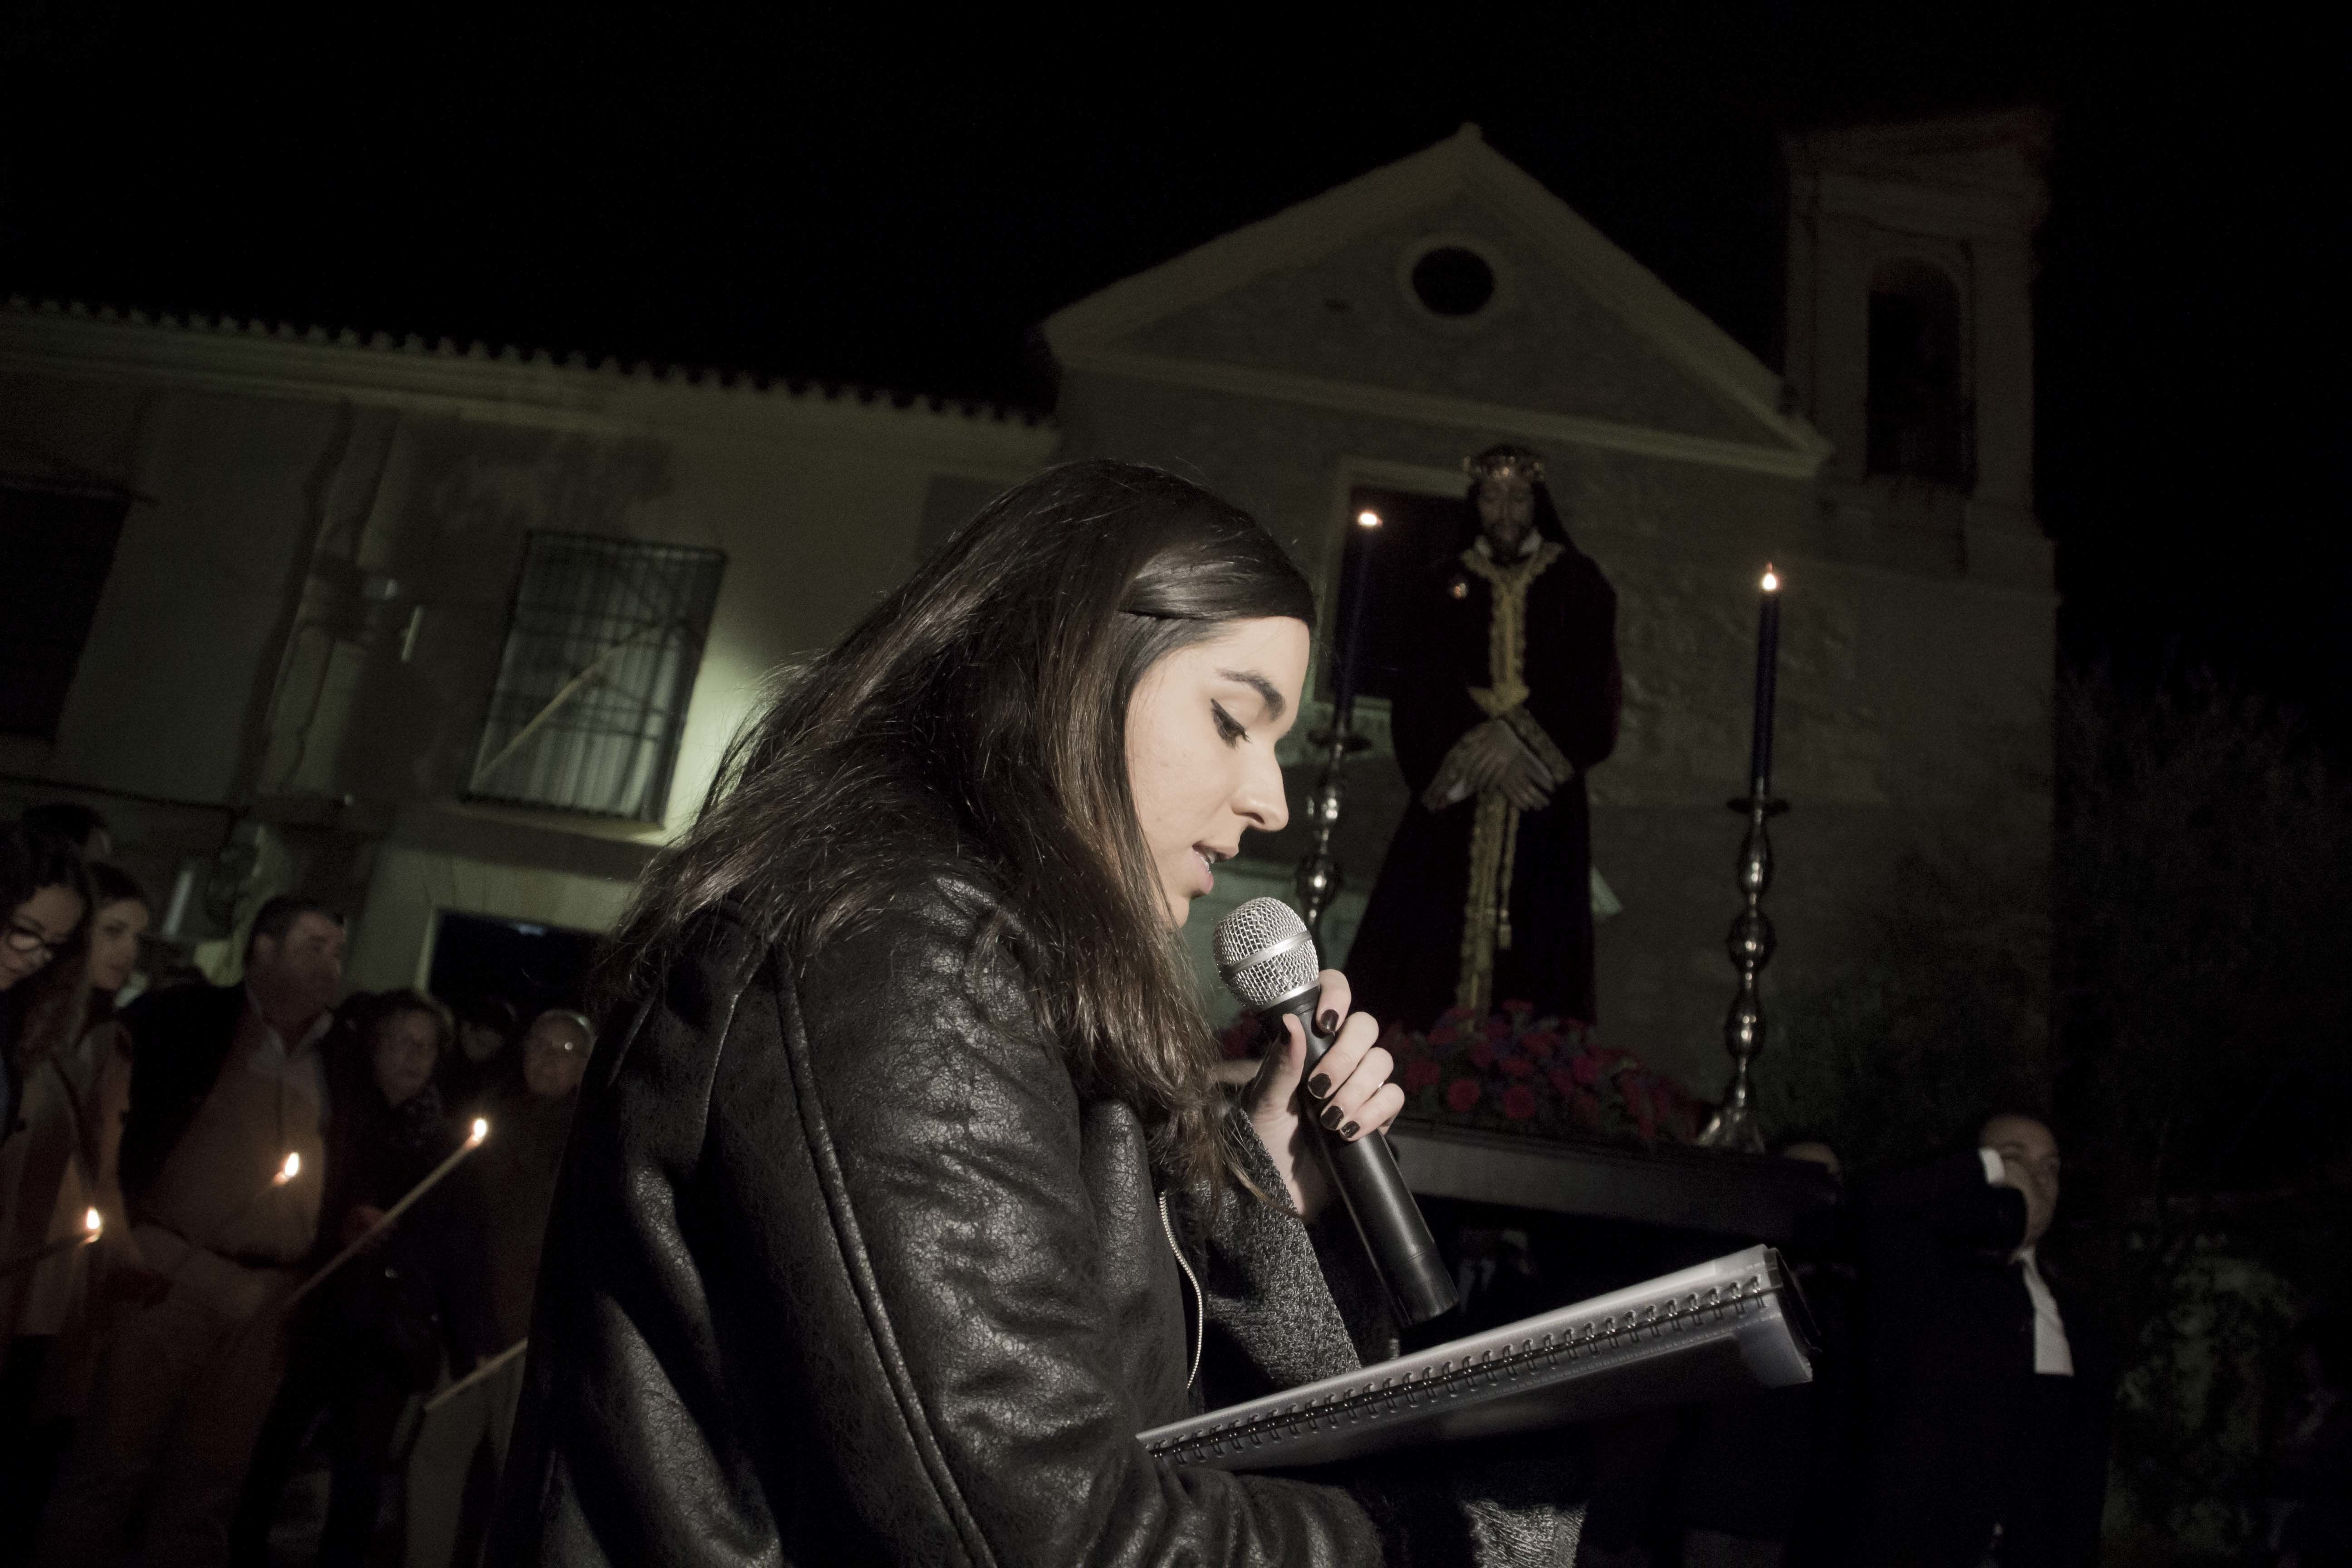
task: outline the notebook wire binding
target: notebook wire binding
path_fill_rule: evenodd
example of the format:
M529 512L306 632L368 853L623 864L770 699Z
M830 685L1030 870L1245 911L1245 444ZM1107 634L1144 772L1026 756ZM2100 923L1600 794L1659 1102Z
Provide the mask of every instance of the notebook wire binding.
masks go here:
M1317 1464L1416 1442L1497 1435L1755 1388L1810 1382L1814 1340L1801 1293L1775 1249L1758 1247L1650 1281L1337 1377L1151 1429L1139 1435L1147 1451L1179 1467L1258 1469Z

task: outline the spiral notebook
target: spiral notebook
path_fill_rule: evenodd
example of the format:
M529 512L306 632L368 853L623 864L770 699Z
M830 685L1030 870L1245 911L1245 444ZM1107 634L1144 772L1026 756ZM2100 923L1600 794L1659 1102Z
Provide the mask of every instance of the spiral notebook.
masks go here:
M1148 1451L1174 1464L1243 1470L1312 1466L1400 1447L1509 1434L1811 1381L1813 1342L1801 1294L1774 1248L1760 1246L1629 1288L1359 1371L1146 1431L1139 1436Z

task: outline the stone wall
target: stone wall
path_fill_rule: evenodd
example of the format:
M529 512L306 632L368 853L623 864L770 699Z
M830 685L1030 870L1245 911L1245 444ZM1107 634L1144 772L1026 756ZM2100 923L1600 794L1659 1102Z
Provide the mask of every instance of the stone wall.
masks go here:
M564 370L207 330L0 310L0 422L17 462L110 479L137 491L56 737L0 740L0 767L11 799L86 798L118 821L121 857L166 894L182 868L196 866L199 888L236 857L231 823L267 824L278 869L237 894L239 917L288 881L366 914L353 950L367 984L407 983L432 926L419 889L503 889L489 913L567 925L614 910L631 870L593 847L615 836L649 847L697 811L725 747L779 669L837 640L917 561L934 487L986 494L1034 470L1054 437L1034 424L807 394L731 392ZM528 534L540 529L721 550L728 562L686 720L663 824L613 824L538 811L514 833L579 837L583 853L507 857L510 879L457 871L502 864L492 836L459 854L400 842L406 814L453 808L467 788ZM184 935L217 936L200 908Z

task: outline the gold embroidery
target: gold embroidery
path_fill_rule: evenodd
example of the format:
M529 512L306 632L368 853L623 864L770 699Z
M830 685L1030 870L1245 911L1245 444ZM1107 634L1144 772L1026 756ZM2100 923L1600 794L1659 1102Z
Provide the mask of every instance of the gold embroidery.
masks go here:
M1494 953L1512 946L1509 893L1520 812L1497 789L1480 792L1473 826L1456 1005L1482 1019L1491 1009ZM1528 585L1565 552L1558 543L1546 541L1532 556L1517 563L1498 563L1474 547L1462 554L1464 567L1488 582L1492 589L1489 636L1489 686L1469 688L1469 696L1490 719L1512 714L1530 695L1525 682L1526 600Z
M1469 1009L1473 1017L1483 1017L1488 1013L1498 923L1496 889L1507 842L1516 839L1518 813L1498 791L1481 792L1475 813L1469 858L1469 891L1465 911L1455 1006Z

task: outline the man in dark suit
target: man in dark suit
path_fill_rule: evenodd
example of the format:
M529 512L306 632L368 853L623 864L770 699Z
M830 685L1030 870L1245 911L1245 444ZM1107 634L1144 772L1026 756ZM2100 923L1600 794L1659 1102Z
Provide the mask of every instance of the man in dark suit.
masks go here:
M2063 1296L2042 1269L2035 1247L2048 1229L2059 1197L2059 1152L2048 1128L2030 1116L2002 1114L1986 1122L1974 1149L1883 1181L1864 1195L1863 1212L1868 1377L1868 1492L1863 1560L1875 1568L1974 1568L1990 1558L2009 1568L2095 1563L2105 1485L2109 1374L2085 1320L2066 1314Z

